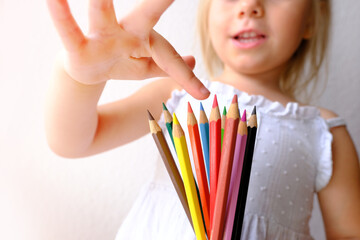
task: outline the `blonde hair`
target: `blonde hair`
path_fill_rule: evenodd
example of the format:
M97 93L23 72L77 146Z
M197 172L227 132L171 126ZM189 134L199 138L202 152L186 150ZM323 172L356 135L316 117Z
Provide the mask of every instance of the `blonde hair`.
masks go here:
M287 66L281 75L279 83L282 91L292 97L304 94L308 97L307 93L308 87L311 83L315 86L318 81L318 74L325 58L328 41L328 37L330 21L330 0L313 0L312 13L313 21L312 36L308 39L303 39L298 48L288 62ZM215 76L223 69L223 64L213 47L208 32L208 24L209 10L212 0L199 0L198 17L198 30L203 59L206 69L212 78Z

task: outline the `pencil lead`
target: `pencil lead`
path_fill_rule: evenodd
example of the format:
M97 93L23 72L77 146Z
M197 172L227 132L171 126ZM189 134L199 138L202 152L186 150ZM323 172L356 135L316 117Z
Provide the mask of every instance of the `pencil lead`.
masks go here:
M256 115L256 106L254 106L252 113L252 115Z
M232 100L232 103L237 103L238 102L237 99L237 94L235 94Z
M227 113L226 106L224 106L222 115L225 115L225 117Z
M214 108L218 107L217 97L215 93L214 97L213 104L212 108Z
M147 110L149 120L154 120L154 118L150 112L151 111Z
M242 116L241 121L246 122L246 109L245 109Z
M167 110L166 111L168 110L165 104L163 103L162 102L163 110Z
M178 125L179 123L179 122L174 112L173 114L173 123L174 125Z
M204 109L202 103L200 101L200 111L204 111Z
M191 106L189 102L188 103L188 113L193 113L192 107Z

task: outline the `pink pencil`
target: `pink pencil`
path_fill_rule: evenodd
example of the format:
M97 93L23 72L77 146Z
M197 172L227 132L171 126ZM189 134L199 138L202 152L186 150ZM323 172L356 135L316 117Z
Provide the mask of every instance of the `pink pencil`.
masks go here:
M227 202L226 215L226 219L224 233L224 240L230 240L232 233L237 202L242 170L245 150L247 137L246 111L245 109L238 127L237 136L235 145L235 149L233 162L233 166L231 175L231 179L228 198Z

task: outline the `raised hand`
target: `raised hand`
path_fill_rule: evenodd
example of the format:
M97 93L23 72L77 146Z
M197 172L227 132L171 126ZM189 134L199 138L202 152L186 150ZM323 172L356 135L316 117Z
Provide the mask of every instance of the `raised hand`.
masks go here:
M118 21L116 17L112 0L89 0L89 32L85 35L72 16L67 0L47 0L50 12L56 28L64 45L65 50L64 59L64 69L74 80L87 85L97 84L112 79L130 79L139 80L153 77L170 76L194 97L200 99L206 98L209 94L207 90L195 76L190 67L194 61L193 57L181 57L166 39L152 29L163 13L171 4L174 0L144 0L131 12L126 16Z

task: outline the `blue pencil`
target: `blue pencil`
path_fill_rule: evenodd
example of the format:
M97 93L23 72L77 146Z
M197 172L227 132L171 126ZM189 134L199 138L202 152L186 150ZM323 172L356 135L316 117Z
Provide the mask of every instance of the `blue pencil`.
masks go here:
M209 126L208 119L204 110L202 103L200 101L200 109L199 126L201 138L203 152L206 170L208 183L210 186L210 170L209 151Z

